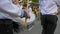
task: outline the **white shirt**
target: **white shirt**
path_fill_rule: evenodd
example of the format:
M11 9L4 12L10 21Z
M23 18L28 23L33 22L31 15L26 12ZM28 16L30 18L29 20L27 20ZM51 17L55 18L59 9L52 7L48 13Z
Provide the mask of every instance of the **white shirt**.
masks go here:
M20 8L23 8L23 5L20 5Z
M0 0L0 19L7 19L5 18L10 19L15 18L21 16L22 15L22 11L20 11L20 8L13 4L11 1L7 0Z
M29 12L32 12L32 8L30 7L28 8Z
M41 7L41 12L43 15L48 14L53 14L56 13L54 14L58 13L57 8L58 10L57 3L59 5L60 4L60 0L40 0L40 6L38 7ZM57 1L57 2L56 3L56 1ZM59 1L59 2L58 3L58 1Z
M54 0L58 6L59 4L60 6L60 0Z

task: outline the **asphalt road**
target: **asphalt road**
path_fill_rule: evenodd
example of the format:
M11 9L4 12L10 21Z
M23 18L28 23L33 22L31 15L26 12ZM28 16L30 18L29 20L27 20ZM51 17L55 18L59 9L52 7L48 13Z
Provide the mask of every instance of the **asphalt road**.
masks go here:
M17 34L41 34L42 28L40 21L40 20L37 19L35 22L34 28L31 30L27 32L22 32ZM60 34L60 15L57 15L58 17L57 27L55 31L55 34ZM13 33L16 34L18 33Z
M60 15L58 15L58 20L56 29L55 34L60 34Z

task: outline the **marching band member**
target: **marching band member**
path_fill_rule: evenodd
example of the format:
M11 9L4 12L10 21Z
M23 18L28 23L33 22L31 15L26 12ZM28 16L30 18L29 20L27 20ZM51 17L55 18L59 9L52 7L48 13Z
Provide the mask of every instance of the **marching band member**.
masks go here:
M23 18L23 17L26 16L26 12L23 9L22 1L14 0L12 1L14 5L15 4L16 6L19 7L20 10L22 14L24 13L24 16L23 15L21 15L21 18ZM20 32L20 29L17 23L14 23L13 27L14 26L14 31L16 31L16 32ZM22 16L23 16L23 17ZM18 19L18 18L17 19ZM21 19L20 19L21 20ZM15 21L16 21L16 20ZM20 22L19 23L20 23Z
M13 3L19 7L20 5L18 0L12 0Z
M31 7L29 6L28 5L28 10L30 17L30 19L27 19L27 30L29 31L33 28L34 22L33 22L35 19L35 15L32 11ZM24 11L27 11L27 4L25 4L23 5ZM25 18L21 19L24 20L24 19Z
M24 5L23 1L19 1L20 3L20 8L23 8L23 3Z
M30 5L28 8L29 12L32 12L32 9Z
M15 21L12 21L14 18L16 18L16 17L21 17L21 15L23 15L22 17L24 16L25 17L27 16L28 19L30 17L28 11L25 12L25 13L22 14L22 12L20 10L16 5L13 4L12 2L10 2L9 0L0 0L0 34L13 34L13 24L12 23ZM25 14L28 14L26 16L24 16Z
M41 23L43 30L42 29L42 34L54 34L57 24L58 17L56 16L58 12L57 10L58 10L57 4L60 5L60 0L40 0L41 13Z

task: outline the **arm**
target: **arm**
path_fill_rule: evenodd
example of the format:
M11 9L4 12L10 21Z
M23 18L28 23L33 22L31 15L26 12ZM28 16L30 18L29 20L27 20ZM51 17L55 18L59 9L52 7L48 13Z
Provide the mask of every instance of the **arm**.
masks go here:
M0 0L0 9L4 10L6 12L4 13L12 14L14 16L21 16L22 12L20 11L19 7L18 7L12 3L8 0ZM2 12L2 11L1 10L1 12Z
M60 0L54 0L58 6L59 4L60 6Z

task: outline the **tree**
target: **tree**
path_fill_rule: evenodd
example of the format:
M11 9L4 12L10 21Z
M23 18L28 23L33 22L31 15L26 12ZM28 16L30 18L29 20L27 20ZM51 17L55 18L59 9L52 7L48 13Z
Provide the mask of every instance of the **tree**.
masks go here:
M32 0L32 2L39 3L39 0Z

